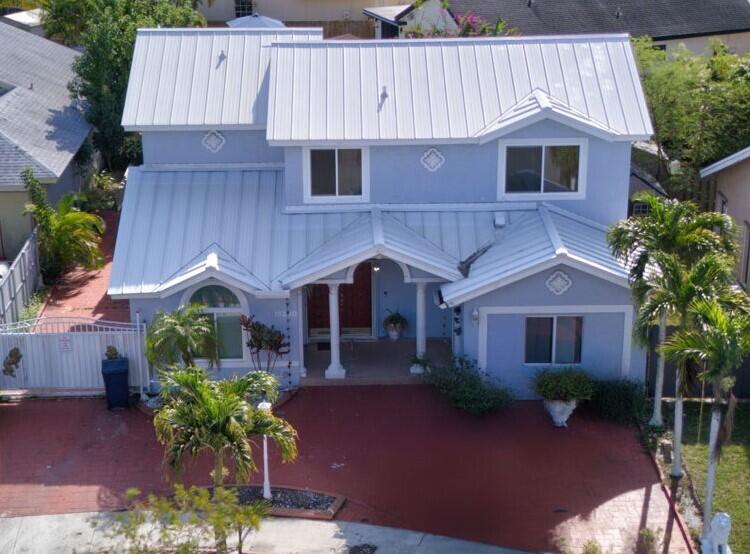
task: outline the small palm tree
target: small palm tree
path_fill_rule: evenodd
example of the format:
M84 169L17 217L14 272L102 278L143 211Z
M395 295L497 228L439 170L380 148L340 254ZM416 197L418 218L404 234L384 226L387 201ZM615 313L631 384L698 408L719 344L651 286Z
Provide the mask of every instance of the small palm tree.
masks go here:
M37 225L39 251L42 274L46 281L51 282L59 278L65 270L76 264L80 264L88 270L103 267L105 260L100 248L101 238L105 230L105 223L100 216L78 210L74 206L74 195L65 195L54 208L50 205L45 188L34 176L33 171L27 167L21 174L31 202L26 205L25 212L32 215Z
M649 289L648 277L659 271L657 255L664 254L672 255L685 264L690 265L705 255L710 253L734 256L737 250L734 223L729 216L715 212L701 212L695 204L666 199L647 192L634 195L634 200L646 204L647 214L633 216L614 225L608 233L608 240L614 256L625 261L630 267L630 280L633 287L634 303L639 310ZM654 388L654 407L650 425L661 426L663 422L661 410L664 370L664 357L659 355ZM659 345L666 339L667 311L656 315L651 324L659 324ZM635 336L644 342L647 337L642 333Z
M218 364L218 344L214 320L202 313L202 305L192 304L171 312L158 312L147 331L145 340L146 348L145 354L148 361L157 368L163 369L182 362L185 367L193 366L196 357L206 358L210 368Z
M255 372L246 376L223 380L211 380L205 370L194 366L163 373L162 394L163 406L156 414L154 424L158 440L166 447L165 464L178 473L186 454L195 459L202 451L210 451L214 457L213 482L215 486L222 486L225 475L225 457L229 457L234 465L237 477L246 481L256 468L251 448L253 438L267 435L280 449L283 461L293 460L297 456L296 432L287 421L274 416L269 410L259 410L252 401L265 393L271 398L277 397L278 385L269 381L267 373L259 380Z
M717 466L722 445L729 441L733 422L735 401L730 392L734 382L733 371L740 367L744 358L750 351L750 315L728 311L715 300L703 299L693 303L689 308L700 324L694 329L679 331L663 345L662 350L667 357L683 365L689 362L698 362L703 367L699 377L712 385L714 397L711 412L711 421L709 437L709 461L707 471L704 507L704 532L711 519L713 496ZM725 402L729 394L728 410L722 426L722 406Z

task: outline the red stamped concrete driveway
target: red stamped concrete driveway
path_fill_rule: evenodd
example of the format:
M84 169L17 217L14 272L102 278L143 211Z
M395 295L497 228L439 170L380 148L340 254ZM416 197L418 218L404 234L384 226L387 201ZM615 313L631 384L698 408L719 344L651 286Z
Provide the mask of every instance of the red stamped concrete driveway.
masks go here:
M642 450L632 430L575 413L568 429L554 429L538 402L519 402L507 411L479 420L451 407L433 389L424 386L305 388L276 411L293 422L300 435L300 454L296 463L283 465L273 455L271 476L274 483L338 492L348 499L338 518L418 530L527 550L562 549L579 552L587 540L596 539L606 552L635 552L640 529L648 527L667 536L663 552L687 552L686 543L671 513L650 459ZM5 516L101 510L120 507L121 494L132 485L146 491L167 490L160 465L162 449L155 441L150 419L136 411L108 413L102 400L34 400L0 406L0 510ZM186 472L186 481L208 483L209 460L202 460Z

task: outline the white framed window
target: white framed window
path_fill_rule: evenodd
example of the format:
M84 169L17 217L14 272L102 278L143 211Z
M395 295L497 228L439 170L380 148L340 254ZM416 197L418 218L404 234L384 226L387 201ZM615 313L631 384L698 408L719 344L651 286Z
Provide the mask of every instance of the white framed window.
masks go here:
M203 312L206 316L211 318L215 326L220 360L244 360L246 356L242 328L240 324L240 315L247 313L247 303L243 294L216 282L205 282L188 289L183 297L182 305L195 304L203 305Z
M582 316L530 316L525 318L525 336L524 363L532 365L540 364L573 365L581 363L583 320Z
M588 140L584 138L577 139L523 139L504 141L499 141L498 166L498 199L503 200L576 199L585 198L586 177L588 156Z
M303 148L303 171L304 199L306 203L346 203L369 202L370 194L369 169L369 148Z

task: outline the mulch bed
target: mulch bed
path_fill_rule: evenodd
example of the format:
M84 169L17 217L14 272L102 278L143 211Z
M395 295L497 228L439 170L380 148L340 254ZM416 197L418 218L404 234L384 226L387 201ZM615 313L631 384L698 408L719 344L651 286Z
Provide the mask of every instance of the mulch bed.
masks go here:
M342 506L345 500L343 496L316 491L289 487L271 487L272 498L269 507L269 515L283 517L296 517L329 520L333 519ZM253 485L237 485L229 487L236 491L240 502L244 504L249 504L263 499L261 486Z

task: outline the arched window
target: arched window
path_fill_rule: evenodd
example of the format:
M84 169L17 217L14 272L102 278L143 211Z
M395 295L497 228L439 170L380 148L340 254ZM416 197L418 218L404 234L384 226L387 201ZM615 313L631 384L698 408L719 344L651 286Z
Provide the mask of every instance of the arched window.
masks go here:
M190 296L189 303L203 305L203 312L214 319L217 332L217 337L220 359L243 359L243 351L242 331L240 321L243 310L240 300L236 294L224 286L211 284L203 286L198 289Z

